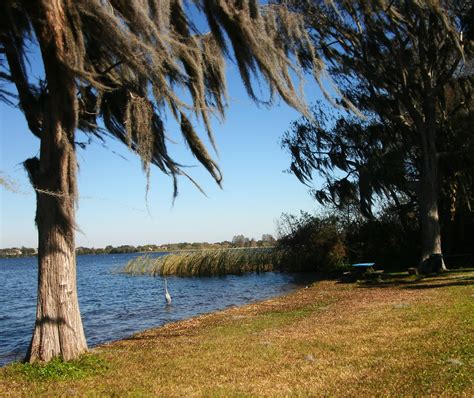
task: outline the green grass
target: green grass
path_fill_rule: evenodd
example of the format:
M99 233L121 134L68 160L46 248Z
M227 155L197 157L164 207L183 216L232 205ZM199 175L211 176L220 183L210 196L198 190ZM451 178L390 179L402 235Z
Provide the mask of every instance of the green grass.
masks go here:
M83 356L76 360L66 362L59 358L54 359L47 364L41 363L16 363L11 365L7 368L7 372L10 377L19 377L29 381L47 381L70 380L80 379L91 376L99 375L105 373L109 367L103 358L91 354Z
M69 394L83 396L181 396L198 397L371 396L403 397L422 396L474 396L473 376L474 370L474 269L415 280L398 275L380 284L342 284L332 281L319 282L286 296L198 317L140 333L128 339L105 345L94 350L92 367L77 373L74 369L63 370L64 363L38 370L35 365L11 365L0 369L0 396L63 396Z
M242 249L228 249L206 250L173 253L168 255L156 258L152 258L148 256L137 257L126 264L122 271L127 274L136 275L148 274L153 275L203 276L225 275L232 274L239 275L251 272L264 272L276 270L279 258L279 253L272 249L268 248L246 248Z

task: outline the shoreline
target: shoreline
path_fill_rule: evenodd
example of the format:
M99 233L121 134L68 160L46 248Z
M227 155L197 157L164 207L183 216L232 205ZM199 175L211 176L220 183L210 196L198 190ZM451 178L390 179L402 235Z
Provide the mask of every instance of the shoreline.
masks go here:
M134 334L127 338L93 347L85 357L100 359L106 365L105 369L78 379L34 380L23 377L21 364L0 369L0 396L32 395L57 396L59 391L70 391L71 395L202 396L410 396L415 390L419 395L469 396L474 393L473 381L470 375L474 369L474 345L471 338L474 325L468 314L472 315L474 291L474 268L428 278L416 279L399 275L381 284L345 284L325 280L277 297L201 315Z
M81 312L90 351L102 345L129 338L137 333L143 332L151 328L159 328L174 321L179 322L197 316L211 314L217 311L222 311L242 305L246 305L270 298L274 298L293 292L318 279L315 273L298 274L294 275L277 272L271 272L266 275L247 274L237 277L231 274L227 277L193 278L172 278L170 287L173 297L172 307L166 306L162 291L162 278L146 278L147 291L151 290L159 295L144 294L144 305L133 305L133 298L122 297L117 301L122 304L112 307L104 307L104 303L91 305L85 292L81 298L86 303ZM13 318L7 316L1 325L0 331L5 332L5 345L2 344L0 368L22 360L26 354L31 336L27 328L33 326L34 318L23 327L21 336L10 332L9 325ZM201 298L194 306L195 299L181 289L188 284L195 286ZM96 331L105 329L103 325L98 327L93 325L100 325L100 316L105 316L108 328L105 334ZM225 289L226 283L231 283L234 288L230 287L223 297L216 286ZM123 310L124 305L136 314L128 318L128 312ZM34 316L33 308L33 301L29 302L30 316ZM109 287L112 296L120 284ZM202 290L210 283L205 280L211 280L209 287L211 293L206 293ZM146 311L153 307L153 314L141 313L140 308ZM138 283L141 287L140 277L129 280ZM97 308L102 306L105 312L97 314ZM252 294L252 290L261 286L261 290ZM123 281L129 286L128 277L124 276ZM201 297L215 297L207 301ZM113 323L112 318L121 319ZM138 324L134 326L133 320L137 320ZM37 279L31 278L33 284ZM128 306L128 300L132 300Z

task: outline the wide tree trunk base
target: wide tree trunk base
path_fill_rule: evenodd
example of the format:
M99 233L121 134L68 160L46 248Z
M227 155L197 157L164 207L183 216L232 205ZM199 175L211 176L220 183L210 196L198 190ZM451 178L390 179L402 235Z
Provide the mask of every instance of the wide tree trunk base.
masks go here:
M425 275L440 273L448 271L444 262L443 256L440 254L433 254L426 257L420 263L418 269L419 273Z
M57 356L65 360L73 359L88 350L80 314L77 294L75 254L70 234L66 234L59 229L53 227L48 234L48 238L40 247L41 256L39 256L39 274L38 297L35 328L26 360L30 362L46 362ZM56 202L56 198L43 198L39 200L39 205L45 202Z
M36 326L34 334L35 337L32 341L30 351L25 359L25 362L33 363L38 362L48 362L55 358L60 358L66 361L75 359L84 353L88 351L87 345L82 343L75 335L71 335L67 332L68 326L63 323L63 321L52 320L48 320L41 321L41 324ZM62 344L67 338L67 345Z

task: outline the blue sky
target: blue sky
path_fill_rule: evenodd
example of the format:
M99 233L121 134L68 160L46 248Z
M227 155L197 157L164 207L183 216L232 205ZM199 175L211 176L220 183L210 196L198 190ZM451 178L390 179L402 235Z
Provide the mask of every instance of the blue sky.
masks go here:
M104 145L97 142L88 146L86 150L78 149L79 174L78 179L79 194L76 242L78 246L99 247L126 244L136 245L231 240L234 235L240 234L258 239L265 233L276 234L276 222L282 212L297 213L301 210L313 212L318 206L295 176L283 172L289 167L290 157L280 148L279 139L299 114L280 101L271 108L259 108L248 98L235 65L229 60L227 71L229 106L224 124L214 120L213 127L219 153L217 160L225 179L221 190L185 146L175 125L170 120L168 133L177 144L170 144L170 151L179 163L193 166L188 171L206 192L207 198L183 177L179 180L179 197L172 204L172 180L153 167L148 197L146 201L146 182L139 159L122 144L110 139ZM35 196L21 163L29 157L38 155L39 141L29 132L22 113L0 102L0 172L14 182L17 192L11 192L0 186L0 247L37 246L37 232L34 224ZM317 85L309 81L305 90L309 102L322 98ZM42 75L41 62L33 52L32 69L34 75ZM193 20L205 31L206 25L200 16L190 9ZM269 94L264 92L261 99L266 99ZM200 128L201 136L206 136Z
M109 139L105 147L97 142L88 146L86 150L78 149L79 175L78 182L80 195L77 216L79 230L76 236L77 246L102 247L108 245L206 241L212 242L232 239L233 235L240 234L258 239L265 233L275 233L275 221L282 212L296 213L300 210L313 211L317 205L310 197L307 189L292 175L282 172L289 167L289 155L280 148L279 139L292 122L299 114L281 102L269 109L257 107L247 96L234 65L228 62L229 106L225 123L214 121L214 130L219 152L218 162L224 175L223 189L219 188L212 179L185 147L175 126L170 122L170 135L178 142L171 145L171 151L181 163L193 166L188 171L206 192L207 198L183 177L179 182L179 196L172 205L172 180L155 169L152 170L150 191L145 201L146 180L137 157L122 144ZM16 184L16 194L0 187L1 226L0 247L25 246L37 246L36 229L34 223L35 198L21 163L27 158L38 154L39 141L28 131L22 112L0 103L0 142L1 146L0 171ZM307 90L309 102L320 96L315 85L310 84Z

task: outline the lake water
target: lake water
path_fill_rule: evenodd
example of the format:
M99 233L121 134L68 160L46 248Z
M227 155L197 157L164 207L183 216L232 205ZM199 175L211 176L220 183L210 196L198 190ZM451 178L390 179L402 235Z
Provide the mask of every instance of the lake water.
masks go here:
M139 254L122 254L120 255L95 255L79 256L77 260L78 290L81 313L89 348L101 343L123 338L136 332L200 314L218 310L234 305L239 305L283 294L307 283L311 276L299 274L295 275L278 273L249 274L241 276L207 277L167 277L169 291L172 297L172 305L165 304L163 278L147 276L130 276L118 273L117 270ZM0 259L0 366L16 360L21 360L26 353L34 325L37 288L37 258Z

